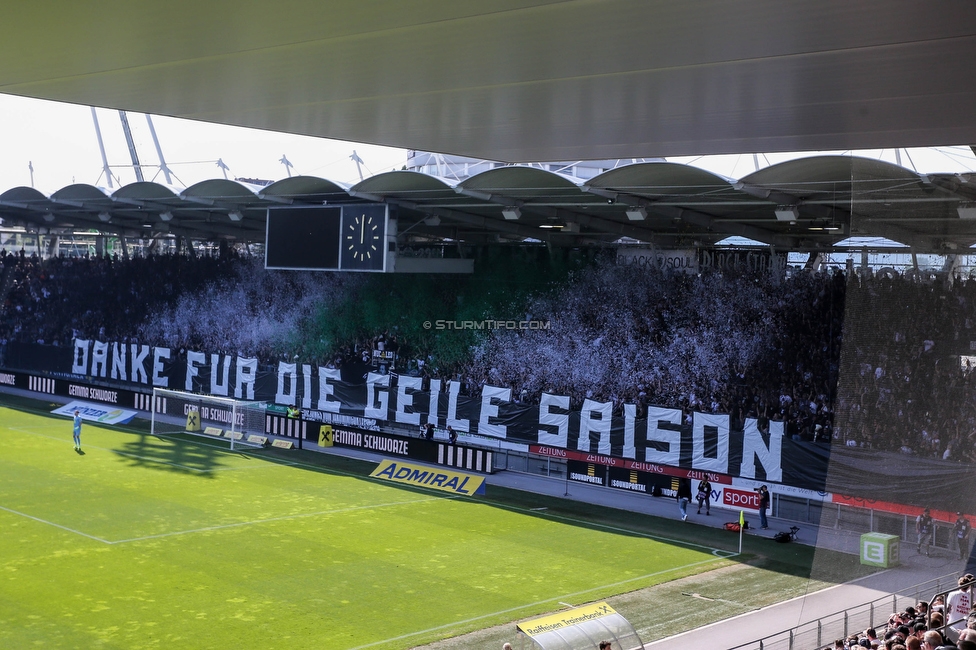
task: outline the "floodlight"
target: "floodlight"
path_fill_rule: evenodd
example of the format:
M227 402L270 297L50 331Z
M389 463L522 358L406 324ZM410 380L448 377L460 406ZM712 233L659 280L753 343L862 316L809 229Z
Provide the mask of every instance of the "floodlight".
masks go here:
M957 207L957 212L960 219L976 219L976 203L960 203Z
M777 220L782 221L797 221L799 214L798 209L796 205L780 205L775 208L775 215Z
M228 216L232 221L237 222L241 221L243 219L243 215L241 211L237 210L233 210L228 213Z
M513 206L511 207L507 207L502 209L502 213L503 217L507 220L518 220L521 215L521 210L517 207Z
M624 211L629 220L634 221L641 221L647 219L647 210L642 206L636 206L632 207L629 207Z

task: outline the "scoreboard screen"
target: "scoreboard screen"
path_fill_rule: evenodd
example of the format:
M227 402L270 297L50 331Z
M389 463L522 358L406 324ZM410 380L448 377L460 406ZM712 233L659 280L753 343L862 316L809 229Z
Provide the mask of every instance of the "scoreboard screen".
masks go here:
M387 206L379 204L328 207L274 208L268 209L265 249L265 267L269 269L384 272L386 265Z

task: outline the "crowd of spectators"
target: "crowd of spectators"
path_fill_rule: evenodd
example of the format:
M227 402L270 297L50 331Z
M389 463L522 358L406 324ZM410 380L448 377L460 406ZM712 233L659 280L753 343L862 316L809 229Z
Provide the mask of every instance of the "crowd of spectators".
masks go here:
M587 268L530 303L527 318L550 323L546 330L488 332L467 363L449 368L438 367L391 328L366 339L314 345L307 335L317 315L355 292L362 282L356 274L304 274L264 270L260 260L242 258L230 250L220 257L159 255L122 260L100 257L38 259L34 256L4 255L10 284L0 324L0 340L68 346L77 337L255 356L268 366L282 360L364 369L384 367L373 363L373 350L396 351L398 359L388 369L461 382L463 393L477 395L484 384L512 387L515 402L536 403L543 391L570 396L575 409L586 399L613 402L618 415L624 403L637 404L641 416L649 405L732 414L734 418L757 417L787 421L789 433L805 439L829 439L845 286L843 275L802 272L778 279L754 274L709 273L698 275L633 269L604 262Z
M153 255L125 260L107 256L59 257L42 260L35 254L0 250L3 295L2 312L0 316L0 342L12 341L60 346L69 345L75 337L93 337L101 340L122 341L136 340L139 328L153 310L187 292L192 292L228 272L233 262L233 256L188 258L171 255Z
M537 293L521 308L525 319L549 324L543 329L486 331L464 363L442 368L398 329L394 319L365 338L339 341L315 341L316 319L366 286L360 274L311 274L264 270L262 262L227 249L221 256L152 255L125 260L97 256L41 258L2 250L0 344L8 341L66 346L75 338L140 343L256 357L267 366L282 360L333 366L386 370L461 382L463 394L478 395L485 384L511 387L516 402L536 404L543 392L570 396L572 409L589 399L612 403L618 416L624 404L636 404L641 417L650 405L732 415L735 426L747 418L783 420L791 437L963 461L976 461L976 357L966 360L971 338L976 342L976 283L792 269L784 275L722 272L682 273L596 263L574 272L568 280ZM375 350L395 353L387 366L374 363Z
M788 434L807 440L830 440L832 412L841 341L845 288L844 273L796 271L784 277L753 273L707 272L701 274L673 273L606 264L594 266L576 274L569 283L531 303L529 317L549 323L549 330L502 331L481 345L464 375L467 383L512 386L517 400L533 403L545 392L571 396L571 407L577 408L587 399L613 403L618 415L624 403L637 404L640 417L650 405L693 411L731 414L737 424L747 417L786 421Z
M189 256L168 254L139 256L126 260L106 256L56 257L43 260L36 256L0 251L0 286L4 296L0 318L0 342L34 343L68 347L75 338L145 343L173 348L232 353L256 357L266 364L303 354L298 328L314 309L355 279L327 280L317 275L264 271L262 260L243 256L230 247L218 255Z
M930 602L920 601L913 607L891 614L885 625L877 629L871 628L835 641L822 650L859 650L863 648L878 648L882 650L976 650L976 610L973 606L970 592L976 578L971 574L965 574L958 579L958 588L944 595L938 595Z
M328 311L331 305L344 299L362 280L361 274L311 273L265 270L261 258L235 260L226 274L193 291L186 291L163 308L155 310L139 327L140 334L147 340L172 348L226 353L258 358L262 364L272 365L280 361L326 364L357 358L367 346L359 341L341 347L333 342L311 341L308 332L314 331L317 314Z
M835 425L840 442L848 445L972 463L976 456L976 358L969 359L971 342L976 342L976 280L962 281L957 278L923 282L891 274L880 277L861 275L848 284L842 365L844 371L839 378Z

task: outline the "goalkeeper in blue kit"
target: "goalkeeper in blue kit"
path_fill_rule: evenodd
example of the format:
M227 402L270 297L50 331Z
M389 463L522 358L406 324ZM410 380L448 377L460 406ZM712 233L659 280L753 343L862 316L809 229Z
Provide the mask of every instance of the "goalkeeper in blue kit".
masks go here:
M80 440L81 432L82 422L79 410L75 410L73 420L73 436L75 451L81 451L81 444Z

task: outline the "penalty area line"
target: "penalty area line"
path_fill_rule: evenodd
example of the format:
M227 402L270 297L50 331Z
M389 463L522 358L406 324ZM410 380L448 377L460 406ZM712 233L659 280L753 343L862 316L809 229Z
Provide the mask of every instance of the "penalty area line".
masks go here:
M63 530L95 541L110 545L115 543L53 522L47 520L14 510L6 507L0 506L0 510L8 512L34 521Z
M716 562L716 557L658 571L628 579L594 587L572 593L557 595L550 598L474 617L467 619L429 628L351 648L349 650L359 650L389 643L400 641L421 635L453 628L493 617L510 614L529 608L550 603L564 604L560 601L570 601L575 597L591 593L598 590L614 588L626 585L630 583L705 564Z

